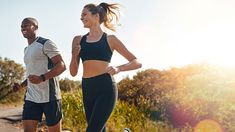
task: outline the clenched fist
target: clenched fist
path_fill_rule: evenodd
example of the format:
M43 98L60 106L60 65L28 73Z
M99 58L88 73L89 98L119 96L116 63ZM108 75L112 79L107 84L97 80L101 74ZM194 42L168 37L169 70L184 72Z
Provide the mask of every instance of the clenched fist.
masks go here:
M21 88L20 84L16 83L15 82L12 88L14 92L16 92Z

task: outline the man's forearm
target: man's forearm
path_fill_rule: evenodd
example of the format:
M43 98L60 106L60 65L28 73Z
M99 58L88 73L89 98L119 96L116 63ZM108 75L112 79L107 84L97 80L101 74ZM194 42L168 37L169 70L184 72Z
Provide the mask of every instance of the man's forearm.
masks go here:
M51 69L52 70L44 74L45 78L45 80L47 80L59 75L66 70L66 66L65 66L64 62L59 62L61 63L58 63Z
M26 87L27 85L27 79L26 79L19 85L22 87Z

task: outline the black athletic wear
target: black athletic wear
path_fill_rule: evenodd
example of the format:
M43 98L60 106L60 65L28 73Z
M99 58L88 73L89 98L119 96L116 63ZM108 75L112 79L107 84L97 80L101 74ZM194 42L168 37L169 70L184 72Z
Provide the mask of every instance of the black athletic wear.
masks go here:
M88 124L88 126L86 132L105 132L105 123L106 123L114 108L118 95L116 84L110 74L106 73L94 77L88 78L84 78L83 77L82 82L83 100L85 109L86 117Z
M112 56L112 52L109 46L107 39L107 34L105 33L104 32L100 40L96 42L87 42L86 39L88 34L84 35L81 40L80 43L81 48L80 55L81 58L83 62L87 60L99 60L103 61L110 62Z

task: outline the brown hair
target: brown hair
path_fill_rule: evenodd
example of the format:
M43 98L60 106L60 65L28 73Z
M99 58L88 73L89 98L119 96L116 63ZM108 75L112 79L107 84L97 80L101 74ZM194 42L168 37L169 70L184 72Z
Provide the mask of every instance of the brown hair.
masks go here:
M115 18L116 24L119 20L119 4L108 4L103 2L98 5L92 4L88 4L83 7L86 8L93 14L94 14L98 13L100 18L99 20L100 24L104 23L104 26L109 29L113 31L115 31L114 25L111 23ZM118 12L118 16L117 14Z

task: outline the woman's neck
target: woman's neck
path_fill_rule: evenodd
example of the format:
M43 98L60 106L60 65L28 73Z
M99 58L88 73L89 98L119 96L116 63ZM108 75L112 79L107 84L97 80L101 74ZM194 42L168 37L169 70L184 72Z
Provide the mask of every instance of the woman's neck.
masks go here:
M99 27L101 26L96 26L98 27L94 27L90 28L89 35L89 36L93 37L94 36L101 36L99 35L103 34L103 32L101 28Z

